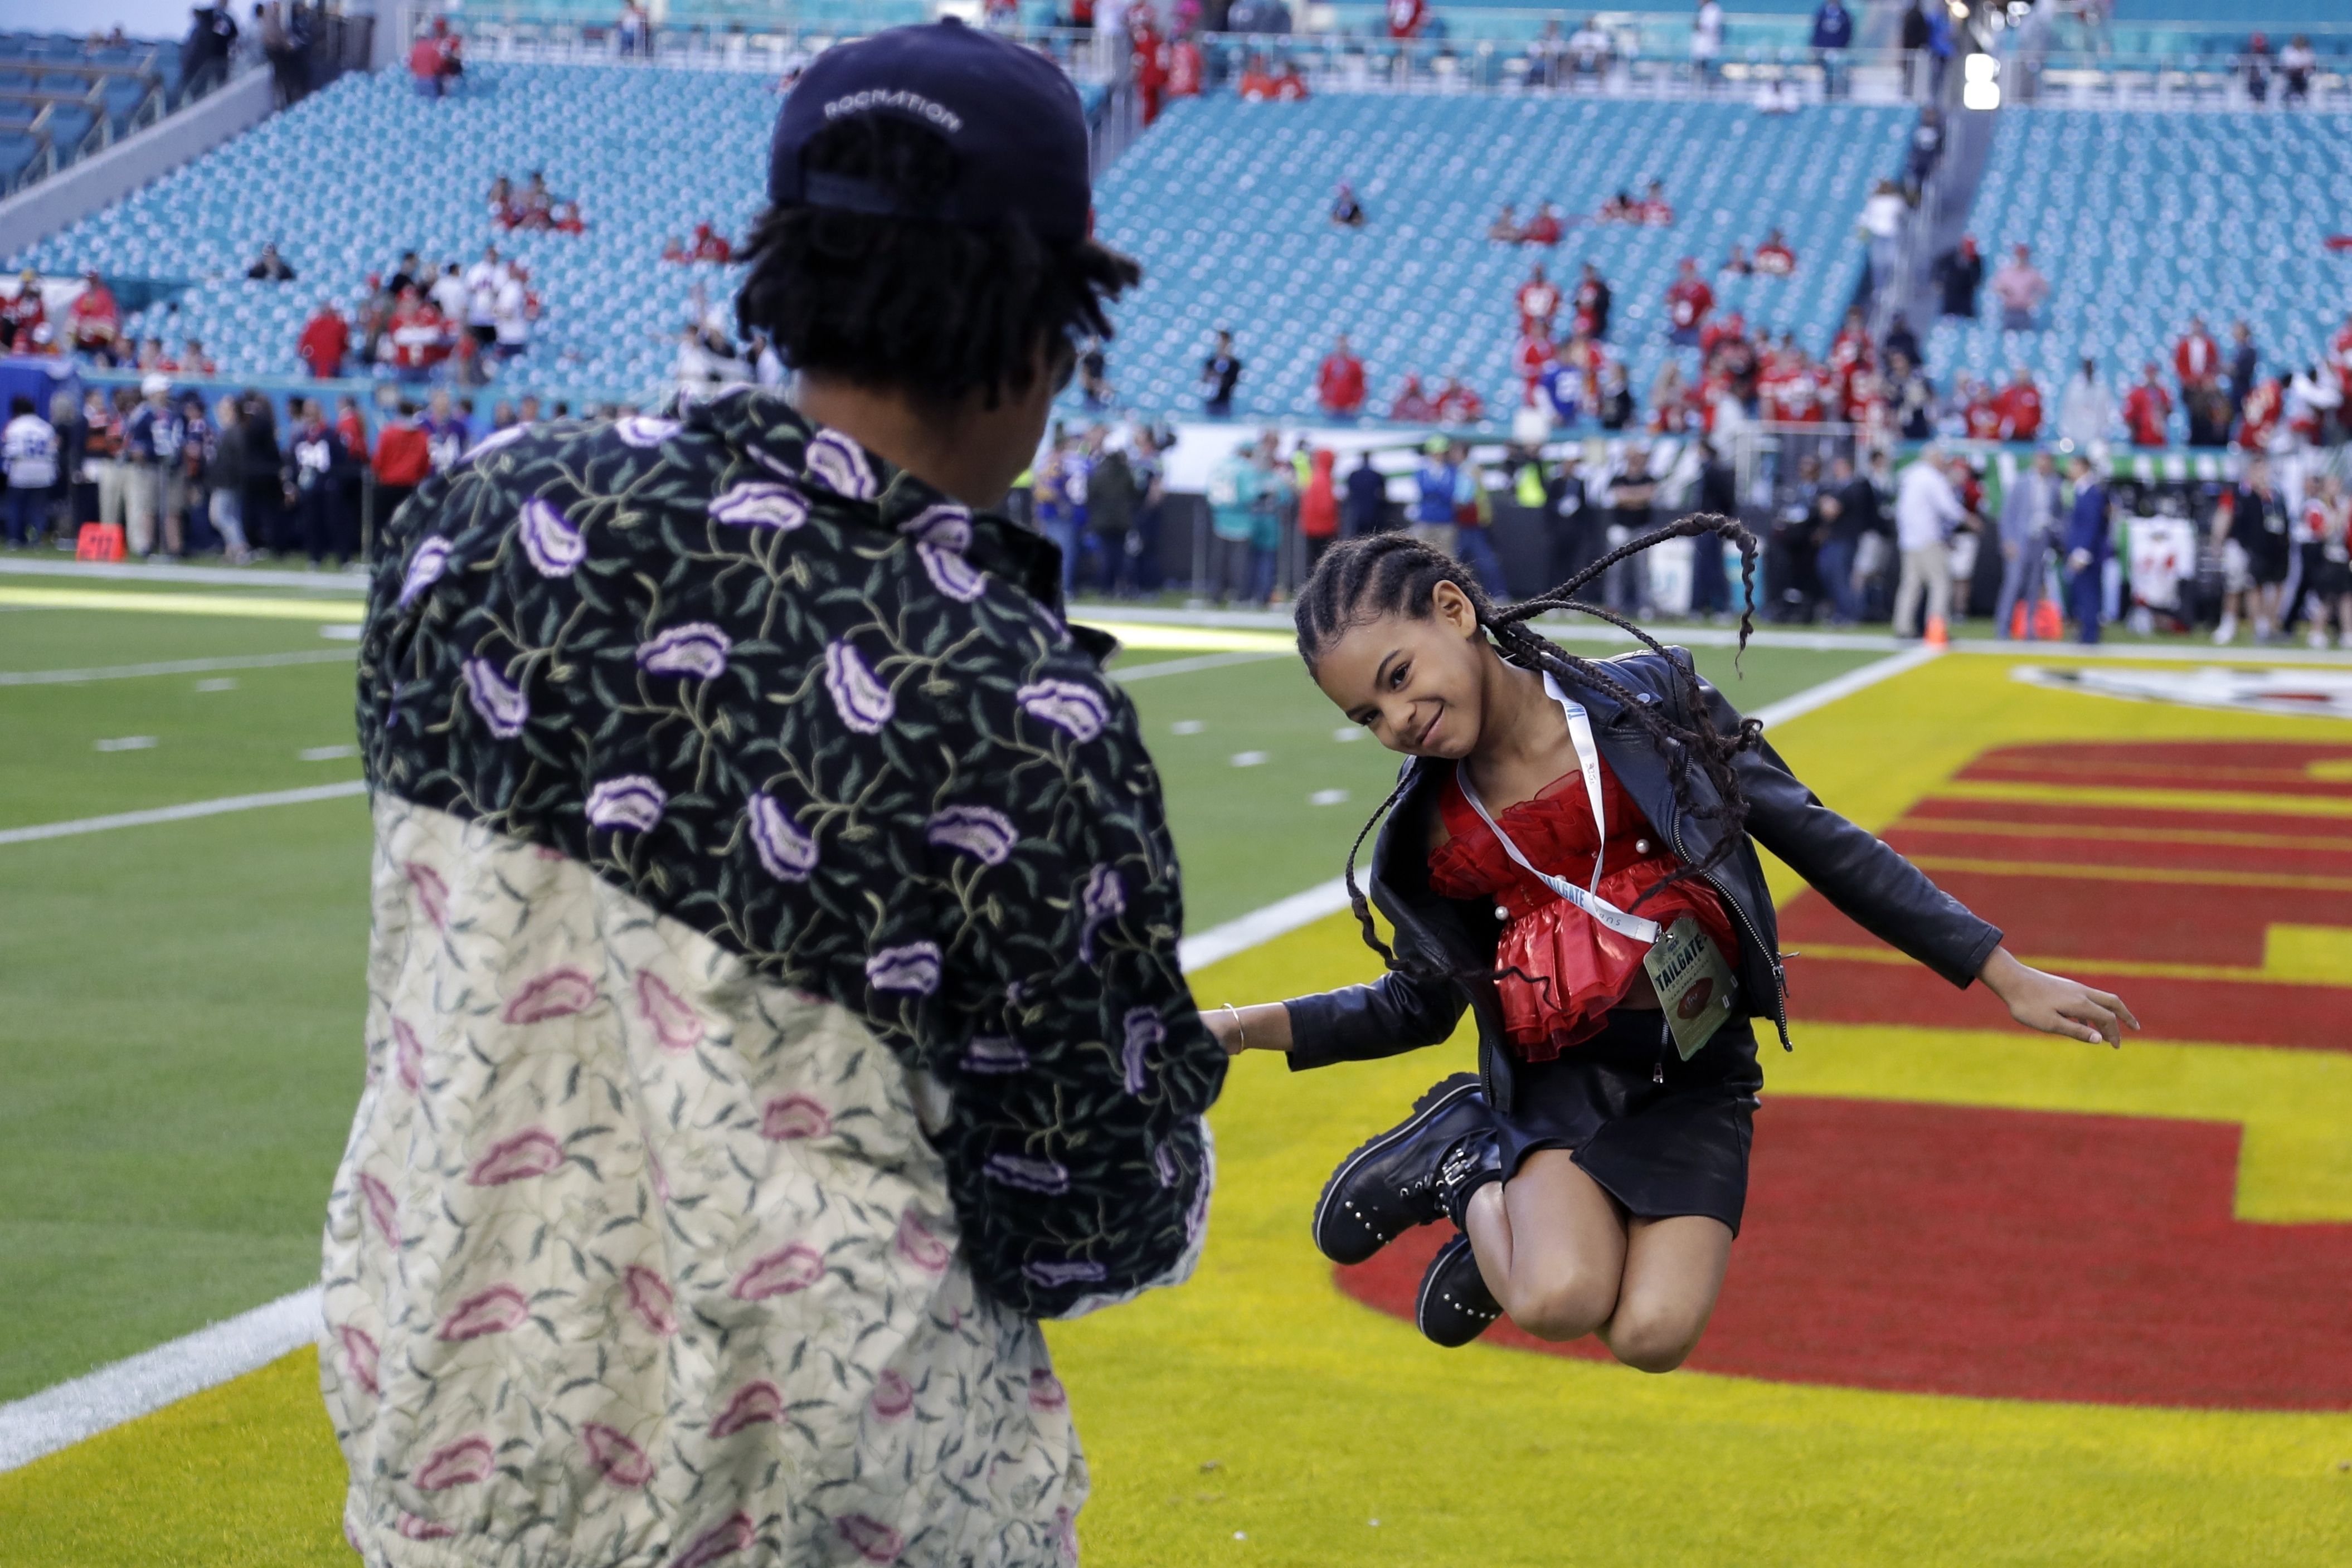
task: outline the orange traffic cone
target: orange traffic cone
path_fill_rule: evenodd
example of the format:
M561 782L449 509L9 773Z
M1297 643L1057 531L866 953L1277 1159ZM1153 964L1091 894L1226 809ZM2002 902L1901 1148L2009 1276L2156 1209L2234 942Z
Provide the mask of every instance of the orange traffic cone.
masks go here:
M2036 638L2046 641L2061 641L2063 634L2063 618L2057 602L2049 597L2037 601L2034 622Z
M2015 606L2011 619L2008 634L2013 640L2022 640L2026 634L2027 607L2021 600Z
M1927 620L1923 643L1929 648L1944 648L1949 646L1949 637L1945 621L1940 617L1930 616Z

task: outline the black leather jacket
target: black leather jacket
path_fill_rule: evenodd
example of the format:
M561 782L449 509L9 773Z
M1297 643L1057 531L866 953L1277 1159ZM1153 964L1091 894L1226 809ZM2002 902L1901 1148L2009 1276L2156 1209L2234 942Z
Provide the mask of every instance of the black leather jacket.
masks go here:
M1878 838L1823 806L1766 744L1738 754L1735 769L1748 806L1747 839L1706 878L1722 898L1741 937L1736 967L1752 1014L1769 1018L1789 1046L1783 973L1774 910L1755 848L1759 842L1869 932L1964 988L1997 948L2002 934L1959 904ZM1429 820L1451 764L1412 758L1404 767L1412 783L1380 832L1371 861L1369 895L1394 926L1396 946L1465 977L1428 984L1392 971L1376 981L1288 1001L1294 1070L1397 1054L1449 1039L1466 1005L1477 1019L1482 1071L1491 1103L1507 1113L1512 1104L1513 1058L1506 1046L1496 987L1479 975L1492 968L1501 925L1490 900L1451 900L1433 891L1428 881ZM1580 687L1601 753L1661 836L1686 862L1702 860L1714 845L1717 823L1681 811L1670 785L1666 758L1614 698ZM1657 654L1643 651L1610 661L1612 671L1644 703L1675 704L1675 679ZM1699 687L1718 733L1732 734L1741 718L1717 691L1701 681ZM1704 770L1692 768L1686 785L1701 810L1716 803ZM1690 655L1677 647L1669 653L1687 669Z

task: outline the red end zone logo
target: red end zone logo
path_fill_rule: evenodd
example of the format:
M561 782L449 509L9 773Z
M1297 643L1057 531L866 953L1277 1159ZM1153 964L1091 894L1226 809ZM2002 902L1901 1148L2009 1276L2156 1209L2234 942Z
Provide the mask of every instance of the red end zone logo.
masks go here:
M1767 1379L1963 1396L2227 1408L2352 1410L2352 1335L2344 1333L2344 1302L2352 1300L2352 1223L2267 1223L2236 1217L2243 1124L2192 1101L2160 1114L2119 1115L1775 1094L1769 1078L1756 1128L1748 1209L1719 1309L1691 1364L1701 1370ZM2126 996L2149 1028L2125 1052L2168 1041L2352 1053L2352 977L2276 946L2280 931L2352 938L2352 744L2253 741L2074 742L1990 749L1884 831L1887 841L2003 931L2013 952ZM1798 1051L1807 1020L1977 1030L2000 1027L1998 1008L1898 956L1808 891L1781 912ZM1449 1228L1428 1227L1338 1277L1351 1295L1410 1319L1420 1273ZM2309 703L2324 683L2280 671L2254 701ZM1544 1345L1502 1322L1488 1342L1606 1360L1592 1344ZM2216 682L2190 688L2225 706Z

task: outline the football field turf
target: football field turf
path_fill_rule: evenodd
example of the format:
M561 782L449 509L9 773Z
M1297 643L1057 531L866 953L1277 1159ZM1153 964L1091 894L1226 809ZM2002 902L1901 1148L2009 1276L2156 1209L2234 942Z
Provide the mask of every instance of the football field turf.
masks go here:
M1192 1285L1049 1331L1096 1472L1081 1532L1091 1563L2326 1563L2352 1556L2352 1360L2341 1322L2352 1283L2352 1047L2351 723L2134 702L2012 680L2007 658L1942 659L1775 727L1775 740L1828 802L1881 831L2006 927L2026 956L2066 959L2135 999L2151 1030L2117 1054L2018 1034L1980 992L1937 994L1784 877L1799 1051L1769 1052L1754 1197L1721 1312L1692 1369L1663 1379L1503 1341L1440 1353L1393 1312L1409 1260L1336 1280L1306 1239L1305 1215L1332 1163L1468 1050L1294 1076L1270 1057L1244 1057L1215 1114L1222 1167L1207 1258ZM325 1191L357 1093L367 828L355 796L10 843L7 830L352 780L348 651L299 620L24 607L0 615L0 1402L310 1283ZM0 1478L0 1563L341 1563L340 1466L307 1351ZM1342 727L1289 657L1213 666L1175 649L1131 653L1132 690L1165 779L1195 932L1327 879L1393 774L1392 758ZM1202 1002L1260 1000L1370 976L1375 964L1343 915L1274 939L1194 976ZM1742 707L1758 708L1877 655L1774 648L1699 657ZM8 675L197 661L225 666L57 684Z

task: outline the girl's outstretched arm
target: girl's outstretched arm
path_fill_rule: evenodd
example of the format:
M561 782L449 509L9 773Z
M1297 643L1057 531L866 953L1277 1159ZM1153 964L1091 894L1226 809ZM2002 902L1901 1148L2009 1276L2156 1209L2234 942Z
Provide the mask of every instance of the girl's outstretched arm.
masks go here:
M2026 1027L2093 1043L2101 1040L2118 1047L2123 1028L2140 1029L2139 1021L2119 997L2024 965L2002 946L1989 958L1978 977L2008 1006L2014 1020Z
M1227 1005L1202 1009L1201 1016L1216 1040L1231 1055L1250 1049L1288 1051L1293 1045L1288 1008L1281 1002L1237 1007Z

